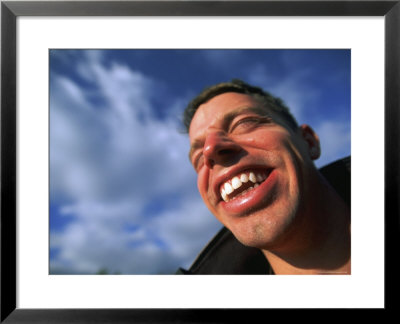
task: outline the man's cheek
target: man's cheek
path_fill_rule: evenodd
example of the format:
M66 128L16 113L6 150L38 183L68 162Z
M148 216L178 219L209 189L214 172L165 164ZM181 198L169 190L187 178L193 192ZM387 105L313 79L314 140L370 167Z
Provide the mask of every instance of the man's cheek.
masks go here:
M200 173L198 175L197 186L200 194L203 199L206 203L207 192L208 188L208 183L206 179L205 178L204 174Z
M208 184L209 180L208 181L209 173L207 170L208 169L204 167L198 172L197 177L197 185L200 192L205 190L208 188Z

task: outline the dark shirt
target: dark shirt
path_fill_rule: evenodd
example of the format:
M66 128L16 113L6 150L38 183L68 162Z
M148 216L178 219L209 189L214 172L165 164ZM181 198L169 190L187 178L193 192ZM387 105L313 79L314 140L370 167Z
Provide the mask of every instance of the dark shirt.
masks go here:
M272 268L263 254L259 249L246 246L240 243L226 227L223 227L209 243L205 247L188 270L179 268L176 274L273 274ZM320 169L322 174L350 207L351 205L351 176L351 158L348 157L332 163Z

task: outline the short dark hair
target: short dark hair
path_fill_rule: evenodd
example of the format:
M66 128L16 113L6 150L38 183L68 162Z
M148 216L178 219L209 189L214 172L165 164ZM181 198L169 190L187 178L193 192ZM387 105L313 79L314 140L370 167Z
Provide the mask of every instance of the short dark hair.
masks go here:
M216 96L228 92L233 92L246 94L255 98L267 108L281 115L293 130L298 129L298 124L296 120L290 112L288 107L283 102L281 99L274 96L260 88L246 83L244 81L237 79L233 79L232 81L220 83L206 88L188 104L183 114L183 123L187 133L189 130L190 124L195 113L200 105L206 102Z

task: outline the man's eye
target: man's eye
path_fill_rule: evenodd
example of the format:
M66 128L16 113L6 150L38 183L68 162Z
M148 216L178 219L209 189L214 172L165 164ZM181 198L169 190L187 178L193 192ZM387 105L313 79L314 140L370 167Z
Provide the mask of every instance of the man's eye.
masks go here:
M230 132L236 131L240 131L257 126L260 124L270 122L272 118L268 117L256 116L258 117L250 117L244 118L235 123L232 127L231 126Z

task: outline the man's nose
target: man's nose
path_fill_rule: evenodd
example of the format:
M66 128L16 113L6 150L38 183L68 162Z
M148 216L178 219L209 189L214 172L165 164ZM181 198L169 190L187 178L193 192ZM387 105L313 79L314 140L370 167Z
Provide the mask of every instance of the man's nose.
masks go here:
M208 134L203 148L203 154L205 159L205 163L207 167L212 168L216 164L225 165L233 162L238 152L240 152L241 148L238 144L226 136L224 132L215 131Z

